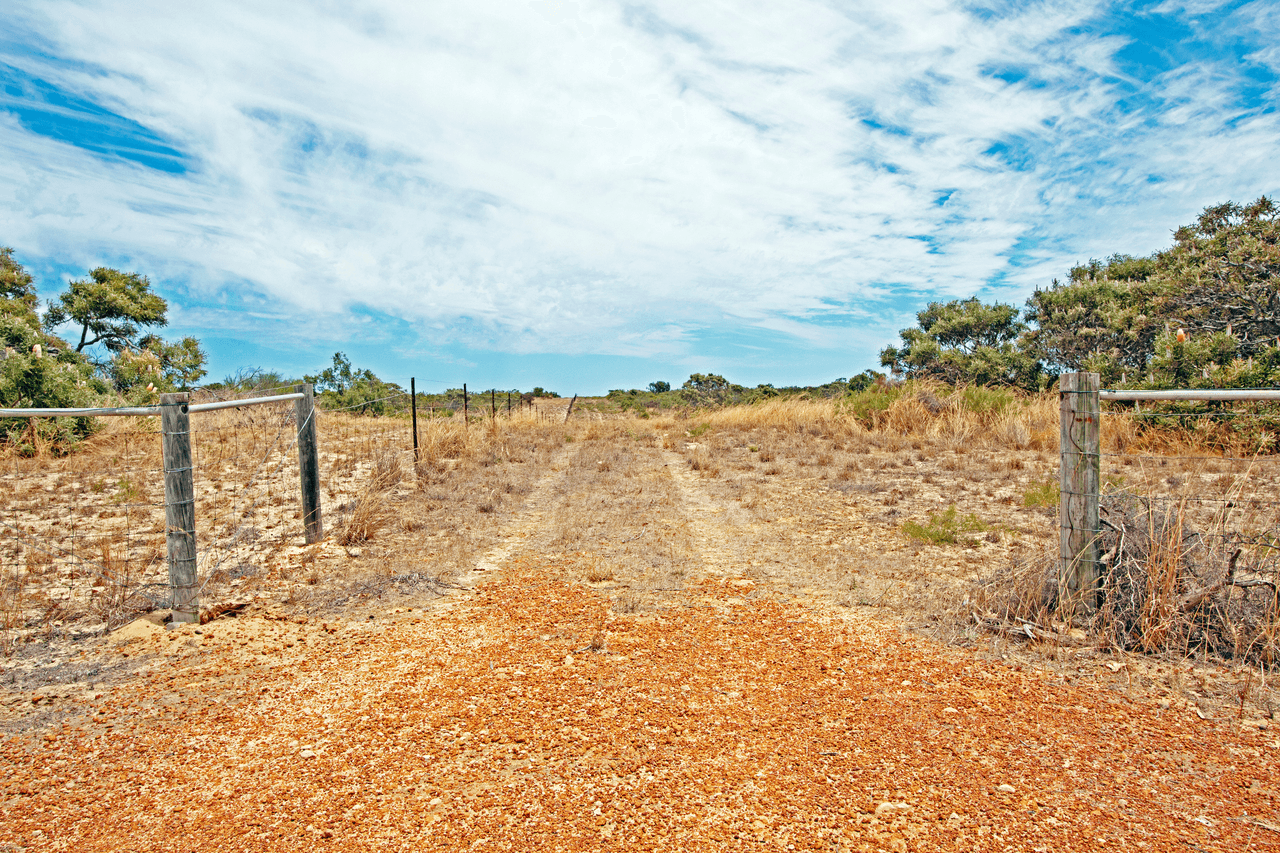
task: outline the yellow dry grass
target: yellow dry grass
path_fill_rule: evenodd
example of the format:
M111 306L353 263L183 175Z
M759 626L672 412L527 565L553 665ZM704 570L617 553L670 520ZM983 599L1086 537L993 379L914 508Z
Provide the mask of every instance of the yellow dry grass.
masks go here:
M688 429L688 423L705 424L714 430L745 431L768 429L786 433L819 435L831 438L850 438L873 435L928 439L989 449L1044 450L1056 449L1059 427L1057 395L1045 394L1023 399L1003 411L983 412L964 407L958 392L945 393L922 388L919 394L900 396L882 410L860 415L842 400L786 398L704 412L689 412L655 418L650 422L660 431Z
M432 576L464 567L537 473L537 463L561 444L563 428L526 414L496 419L422 418L419 429L420 453L415 467L408 419L374 418L339 412L318 414L323 514L330 544L308 547L302 538L292 404L193 414L192 427L201 598L206 606L223 600L253 598L281 588L294 603L321 599L373 566L383 574L418 570L421 557L391 543L415 537L435 560ZM161 442L156 418L111 418L69 457L0 455L0 644L8 652L19 639L58 634L73 636L113 628L142 611L164 606L167 577ZM352 546L354 557L338 551L325 555L336 546ZM298 578L307 579L305 591L293 586Z

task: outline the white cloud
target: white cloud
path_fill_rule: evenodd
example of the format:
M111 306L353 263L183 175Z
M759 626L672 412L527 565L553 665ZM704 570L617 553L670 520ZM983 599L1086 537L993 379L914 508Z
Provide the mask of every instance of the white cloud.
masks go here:
M180 176L109 161L29 133L10 117L0 118L0 183L20 204L0 213L3 240L40 255L129 256L156 278L182 277L204 300L247 287L272 305L322 316L337 335L354 304L448 329L501 328L504 349L677 355L694 345L697 328L724 324L786 332L803 345L834 346L820 319L856 303L868 322L902 313L892 295L967 296L982 287L1020 295L1089 255L1152 250L1205 203L1275 189L1275 115L1238 107L1234 69L1209 62L1178 68L1147 84L1124 75L1113 61L1125 38L1088 35L1096 3L1022 5L1009 16L978 16L951 2L833 4L821 2L558 2L174 3L42 0L18 4L14 19L47 44L56 61L10 50L8 62L141 123L190 156L195 170Z

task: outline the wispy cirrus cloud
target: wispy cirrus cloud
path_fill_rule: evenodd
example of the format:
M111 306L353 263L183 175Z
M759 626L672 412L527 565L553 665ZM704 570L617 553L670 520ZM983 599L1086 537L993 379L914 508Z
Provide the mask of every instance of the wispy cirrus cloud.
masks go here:
M14 36L0 46L8 70L0 120L0 183L19 203L0 213L0 238L30 256L86 267L101 258L144 268L195 302L187 316L217 326L219 312L308 313L339 340L363 310L403 318L438 343L489 339L495 351L601 354L694 361L708 336L740 338L743 369L807 357L828 365L851 335L864 362L925 300L982 293L1018 300L1077 261L1117 251L1150 252L1206 204L1275 190L1274 17L1265 4L1167 4L1145 10L1087 2L1040 4L749 2L727 5L681 2L266 3L172 4L46 0L16 4ZM239 316L235 328L286 330Z

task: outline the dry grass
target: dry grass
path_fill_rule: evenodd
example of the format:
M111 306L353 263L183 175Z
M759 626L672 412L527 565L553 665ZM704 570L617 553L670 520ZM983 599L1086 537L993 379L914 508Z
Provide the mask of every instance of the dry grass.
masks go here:
M1043 556L1056 554L1057 402L1052 394L987 412L965 408L956 396L925 390L868 414L831 401L793 400L686 415L607 419L590 412L566 425L544 413L463 425L457 418L423 420L417 464L413 463L406 421L324 413L320 418L324 510L332 544L304 548L296 512L296 463L267 440L282 428L271 420L219 422L198 438L200 542L225 543L204 590L207 603L265 596L305 611L355 607L400 595L435 594L492 547L538 481L552 482L541 522L525 544L565 576L607 594L616 612L642 613L690 589L692 580L715 570L747 575L762 589L811 601L851 617L884 616L945 640L1009 656L1016 631L1027 654L1054 637L1048 654L1059 655L1072 629L1053 612ZM47 507L69 491L83 498L75 517L102 530L109 524L125 529L124 540L90 555L95 566L126 558L131 583L155 579L139 567L163 571L163 526L150 516L119 513L122 504L158 496L144 476L155 437L136 430L97 435L89 453L44 465L5 459L16 485L1 508L48 535ZM1236 502L1220 523L1258 537L1278 522L1242 499L1273 492L1280 484L1261 462L1242 480L1242 464L1229 460L1189 460L1152 453L1104 458L1104 479L1144 495L1213 497ZM6 580L0 599L10 638L31 638L70 626L103 625L130 612L127 601L91 613L88 574L67 601L49 594L73 580L66 562L0 544ZM1188 593L1186 573L1165 565L1148 576L1136 617L1151 646L1197 648L1169 624L1169 600ZM904 532L926 526L952 508L970 528L955 543L914 541ZM1107 448L1135 447L1137 439L1111 418L1103 419ZM1212 530L1212 511L1188 501L1183 529ZM1265 537L1238 564L1251 573L1265 550ZM1081 655L1104 634L1070 641ZM1018 619L1037 628L1028 636Z
M529 416L465 427L446 418L421 421L419 465L413 465L409 424L404 420L322 412L318 421L322 482L322 512L334 543L352 547L355 558L341 551L319 555L302 540L291 405L196 414L192 417L202 604L280 596L299 605L391 561L387 558L398 548L428 556L410 570L449 574L464 569L540 473L536 468L561 442L563 429ZM68 458L0 456L0 566L6 579L0 594L0 645L10 652L15 642L53 635L77 636L111 629L143 612L166 606L167 577L159 436L154 419L106 419L103 429Z
M696 422L719 432L777 431L783 434L821 436L857 450L886 443L895 449L901 439L924 438L946 444L995 449L1056 451L1059 427L1057 395L1047 394L1024 400L1001 411L983 412L964 407L960 396L922 386L920 393L897 398L884 409L865 414L838 400L775 399L748 406L739 406L695 414ZM688 416L673 415L653 419L653 427L661 432L687 431Z

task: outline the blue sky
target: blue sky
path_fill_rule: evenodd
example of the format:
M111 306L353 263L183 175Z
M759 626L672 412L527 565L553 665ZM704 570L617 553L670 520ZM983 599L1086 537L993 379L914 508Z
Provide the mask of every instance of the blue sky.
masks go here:
M593 393L713 371L745 385L818 383L878 366L878 354L928 301L973 295L1018 303L1087 258L1158 250L1206 205L1278 192L1280 9L1274 2L910 2L525 0L163 3L146 0L8 0L0 42L0 245L12 246L47 297L99 264L145 273L171 304L169 336L194 334L206 344L211 380L250 366L297 374L321 369L338 349L390 381Z

